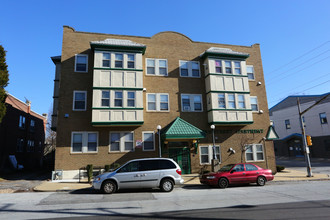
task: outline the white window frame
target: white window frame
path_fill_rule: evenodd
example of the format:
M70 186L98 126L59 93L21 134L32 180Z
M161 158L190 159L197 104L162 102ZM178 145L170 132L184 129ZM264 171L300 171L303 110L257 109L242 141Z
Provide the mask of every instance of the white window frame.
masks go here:
M227 94L227 108L230 109L236 109L237 108L236 99L236 95L234 94ZM234 103L234 107L231 106L230 103ZM235 99L233 100L232 100L228 97L232 97Z
M155 151L155 132L153 131L143 131L142 134L143 147L143 151ZM145 140L144 142L144 134L147 133L152 133L153 137L153 149L145 149L144 144Z
M168 76L168 63L167 59L160 59L150 58L146 58L146 75L151 76ZM166 61L166 74L164 75L160 74L160 68L164 68L162 67L160 67L160 61ZM148 67L153 67L154 69L154 74L148 74ZM154 66L148 66L148 60L153 60L154 62Z
M111 91L107 90L102 90L101 93L101 107L110 107L111 105ZM108 92L109 94L109 98L103 98L103 92ZM106 105L103 105L102 101L104 100L108 100L109 101L109 105L105 106Z
M122 53L115 53L115 57L114 64L115 66L113 67L121 69L124 68L124 54ZM121 67L116 67L116 61L122 61L121 62ZM117 55L121 55L122 57L122 59L120 60L117 59L116 56Z
M127 54L127 60L126 65L127 69L135 69L136 65L136 58L135 54ZM130 55L133 56L133 61L129 60L128 58ZM129 63L133 63L133 67L129 67Z
M134 108L136 105L136 92L134 91L127 91L126 94L127 98L126 99L126 107L129 108ZM134 105L133 106L129 106L128 102L133 100L134 101ZM130 99L128 95L129 93L133 93L134 94L134 98L132 99L131 97Z
M255 75L254 66L252 65L247 65L246 67L246 71L248 78L248 80L253 81L255 81ZM252 68L252 72L248 72L248 68ZM250 79L249 74L252 75L253 78L251 78Z
M240 109L246 109L246 104L245 95L241 94L238 94L237 97L238 106L236 106ZM243 97L243 100L240 100L240 97ZM244 105L242 106L244 107L240 107L240 104Z
M259 112L259 110L258 97L256 96L250 96L250 102L251 108L253 112ZM256 105L257 106L257 110L253 110L252 105ZM252 99L255 99L257 103L256 104L252 104Z
M107 68L111 68L111 53L109 52L102 52L102 67ZM104 66L103 61L109 61L109 66ZM104 57L104 54L109 54L109 59L104 59L103 55Z
M213 155L213 145L199 145L199 159L200 165L205 165L210 164L212 163ZM202 156L201 151L202 153L201 148L204 147L208 147L208 162L206 163L202 163ZM221 162L221 150L220 145L214 145L216 146L214 147L219 149L219 154L217 154L217 158L219 161L220 164Z
M17 141L17 145L16 152L24 152L24 139L22 138L18 138Z
M114 104L113 102L114 106L115 107L120 108L124 106L124 91L120 90L116 90L115 92L114 90ZM116 100L121 100L121 106L116 106ZM121 98L116 98L116 93L121 93Z
M135 144L134 146L135 141L134 136L134 131L113 131L109 132L109 151L110 153L117 152L134 152L135 150ZM111 134L112 134L115 133L119 134L119 151L117 151L111 150ZM125 140L126 134L132 134L133 137L132 142L132 150L125 150Z
M170 111L169 94L167 93L148 93L146 94L147 98L146 97L147 101L147 104L146 102L147 107L147 111L150 112L168 112ZM161 95L166 95L168 98L168 109L166 110L161 110L160 106L161 102ZM148 102L149 104L149 95L155 95L155 105L156 109L154 110L150 110L149 107Z
M202 95L200 94L181 94L181 111L184 112L203 112L203 102ZM201 101L201 110L195 110L194 101L194 96L199 96ZM188 109L184 109L183 102L182 96L183 97L184 96L189 96L190 106L189 111Z
M245 152L245 158L246 162L254 162L265 161L265 157L264 148L263 144L246 144L245 147L246 151ZM257 154L262 152L263 158L262 160L258 160L257 158ZM253 160L247 160L247 154L252 154ZM262 151L257 151L257 145L262 146ZM249 146L252 146L252 152L247 152L247 150Z
M73 106L72 110L75 111L86 111L87 103L87 91L83 91L75 90L73 92ZM76 93L83 93L85 94L85 98L84 103L85 101L84 109L75 109L75 103Z
M319 113L319 116L321 125L325 124L329 124L328 123L326 112L321 112L323 113Z
M193 61L179 60L180 76L181 77L197 78L200 78L201 76L200 64L199 61ZM181 69L182 63L186 63L187 64L188 76L183 76L181 72ZM198 64L198 68L199 74L198 76L193 76L193 70L192 65L193 63L197 63Z
M88 72L88 55L86 54L75 54L75 67L74 68L75 72L84 72L84 73ZM86 70L85 71L81 71L77 70L77 66L78 62L77 64L77 58L80 56L86 57Z
M285 122L285 128L287 129L291 129L291 124L290 119L287 119L283 122Z
M218 96L218 108L222 109L226 109L226 94L224 93L219 93ZM224 102L224 107L221 107L220 104L220 98L221 99L222 99L222 97L221 98L219 97L221 96L223 96L223 104Z
M96 153L98 152L99 140L99 136L98 132L90 131L75 131L71 133L71 145L70 152L73 154L92 153ZM81 151L73 151L73 138L74 134L81 134L82 136L82 147ZM88 151L88 134L92 134L90 133L96 134L96 151Z
M222 74L223 72L223 65L222 60L214 60L215 73ZM217 72L217 67L220 68L220 72ZM217 66L216 63L219 62L220 64L220 66Z
M242 66L240 61L233 61L234 66L233 64L234 74L237 75L242 75ZM240 64L239 65L239 67L236 67L236 63ZM236 70L239 69L239 73L236 73Z

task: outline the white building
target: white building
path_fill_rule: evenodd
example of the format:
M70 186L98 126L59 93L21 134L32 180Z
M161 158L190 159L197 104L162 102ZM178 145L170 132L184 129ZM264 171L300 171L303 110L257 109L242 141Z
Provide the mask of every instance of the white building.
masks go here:
M303 156L301 134L302 132L299 119L297 100L299 98L301 105L301 110L302 112L330 93L326 93L328 94L297 96L290 96L278 103L269 110L270 118L273 122L277 133L280 139L274 142L276 155L281 156ZM330 158L330 126L328 122L328 118L330 115L330 95L328 97L302 115L306 133L306 135L311 135L313 144L310 148L312 157L323 157Z

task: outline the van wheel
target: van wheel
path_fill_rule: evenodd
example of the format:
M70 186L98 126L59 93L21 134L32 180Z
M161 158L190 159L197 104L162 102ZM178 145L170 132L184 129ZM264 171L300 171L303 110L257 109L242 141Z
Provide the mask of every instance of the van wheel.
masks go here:
M174 186L174 182L170 179L163 179L160 184L160 187L161 191L166 192L171 192L173 190Z
M113 182L115 181L108 180L106 181L102 184L101 190L102 188L103 193L110 194L111 194L116 191L116 187L117 188L115 183Z

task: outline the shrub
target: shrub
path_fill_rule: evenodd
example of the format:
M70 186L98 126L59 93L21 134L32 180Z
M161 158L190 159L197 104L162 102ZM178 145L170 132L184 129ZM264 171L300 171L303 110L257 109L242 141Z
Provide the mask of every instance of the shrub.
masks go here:
M92 164L88 164L86 167L88 179L88 183L89 181L90 183L93 176L93 165Z
M276 168L277 172L280 172L284 170L286 168L284 166L280 165L276 165Z
M105 172L109 172L110 170L110 165L105 165Z

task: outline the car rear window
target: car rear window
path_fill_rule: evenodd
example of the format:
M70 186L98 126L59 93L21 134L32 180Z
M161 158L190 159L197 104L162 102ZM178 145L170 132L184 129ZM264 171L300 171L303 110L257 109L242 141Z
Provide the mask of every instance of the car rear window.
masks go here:
M168 160L159 160L159 168L162 169L175 169L176 167L176 166L172 161Z
M142 171L159 170L162 169L175 169L176 167L176 166L172 161L166 160L146 160L142 161L139 161L140 165L140 166L139 170Z

